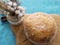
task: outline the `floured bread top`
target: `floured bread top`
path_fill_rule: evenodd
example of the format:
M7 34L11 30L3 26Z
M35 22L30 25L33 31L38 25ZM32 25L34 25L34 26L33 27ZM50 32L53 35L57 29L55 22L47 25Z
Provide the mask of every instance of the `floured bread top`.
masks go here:
M45 15L39 14L34 14L29 16L25 19L24 20L24 26L25 30L24 30L27 38L33 43L33 42L40 43L45 43L50 41L54 35L54 33L56 29L55 21L53 19L50 15L44 14Z

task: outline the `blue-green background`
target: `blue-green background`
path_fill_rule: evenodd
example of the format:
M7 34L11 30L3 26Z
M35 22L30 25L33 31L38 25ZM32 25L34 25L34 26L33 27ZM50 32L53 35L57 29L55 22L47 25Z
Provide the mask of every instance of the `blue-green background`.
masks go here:
M60 0L21 0L21 5L25 7L26 9L26 13L29 13L40 12L52 13L53 15L53 13L56 14L60 14Z
M21 6L25 7L26 9L26 13L32 13L39 12L43 12L51 14L60 14L60 0L21 0ZM0 45L16 45L16 39L13 32L12 31L12 30L9 23L8 22L2 23L0 19ZM1 19L1 15L3 15L2 13L0 16Z

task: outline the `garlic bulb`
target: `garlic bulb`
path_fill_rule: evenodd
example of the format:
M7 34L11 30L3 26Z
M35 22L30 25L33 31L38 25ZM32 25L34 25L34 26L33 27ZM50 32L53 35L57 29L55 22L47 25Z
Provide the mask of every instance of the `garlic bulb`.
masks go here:
M8 4L10 6L12 6L13 2L10 1Z
M17 16L22 17L24 15L21 13Z
M14 7L18 5L17 4L16 2L13 2L13 5Z
M10 11L11 7L11 6L7 6L7 7Z
M21 10L25 10L26 9L21 6L16 7Z
M20 10L16 10L15 12L16 14L20 14Z
M11 11L15 11L15 9L14 8L10 8Z

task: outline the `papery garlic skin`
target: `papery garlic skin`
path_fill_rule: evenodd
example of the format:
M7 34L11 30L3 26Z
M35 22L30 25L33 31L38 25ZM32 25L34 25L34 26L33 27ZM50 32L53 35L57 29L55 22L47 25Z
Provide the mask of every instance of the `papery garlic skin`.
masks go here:
M16 14L19 14L19 16L23 16L25 13L25 8L24 8L20 6L17 7L18 10L15 11Z
M21 13L17 16L22 17L24 15Z
M16 14L20 14L20 10L16 10L15 12Z
M19 5L18 3L14 2L9 2L7 5L8 10L12 11L12 14L7 14L7 18L10 23L15 25L16 24L20 23L22 21L22 17L25 13L25 8ZM14 15L16 16L11 16Z
M13 2L10 1L8 4L10 6L12 6Z
M13 5L14 7L18 5L17 4L16 2L13 2Z

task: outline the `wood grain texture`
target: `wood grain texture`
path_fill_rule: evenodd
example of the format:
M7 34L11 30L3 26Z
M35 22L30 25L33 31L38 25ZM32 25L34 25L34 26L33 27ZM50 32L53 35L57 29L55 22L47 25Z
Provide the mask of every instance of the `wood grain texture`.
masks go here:
M18 25L11 25L11 27L16 37L16 45L34 45L28 41L25 36L24 33L23 23L22 23ZM55 14L50 14L55 20L57 24L58 30L57 28L58 32L57 35L55 39L52 43L51 45L60 45L60 16L59 16ZM29 15L32 15L30 14L26 14L26 16L22 17L26 19ZM44 13L39 13L42 14L46 14Z

